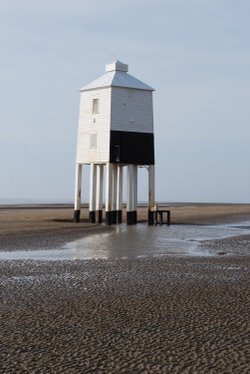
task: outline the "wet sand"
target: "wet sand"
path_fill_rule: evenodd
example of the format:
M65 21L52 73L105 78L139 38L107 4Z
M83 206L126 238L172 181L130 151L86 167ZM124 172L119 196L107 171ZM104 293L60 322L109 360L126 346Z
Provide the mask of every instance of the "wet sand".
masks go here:
M250 255L250 235L207 242L218 255L214 257L151 257L135 259L121 259L53 262L43 261L0 261L1 311L0 333L1 337L0 355L0 372L7 373L250 373L250 325L249 321L250 299ZM20 243L33 239L34 247L39 239L46 237L48 246L55 234L58 241L64 241L68 235L87 235L93 230L113 229L87 225L84 221L75 228L73 222L68 222L71 211L65 210L69 216L55 208L51 210L36 210L31 214L29 209L19 214L11 209L5 211L5 218L9 217L11 228L6 225L1 229L0 240L10 243L13 239ZM172 209L174 223L212 223L235 222L250 218L250 206L205 206L178 206ZM11 214L16 217L16 232ZM1 225L4 220L1 209ZM145 212L140 212L142 220ZM222 255L227 250L228 256Z
M101 232L114 229L105 225L91 224L87 224L88 212L86 208L81 210L81 223L73 223L73 206L65 206L47 205L34 206L8 207L0 206L0 250L26 249L26 247L41 248L61 247L65 242L80 238L95 232ZM240 222L246 220L250 220L250 204L169 204L164 207L171 210L171 222L174 224L211 224ZM142 207L138 209L138 222L147 222L147 207ZM123 220L125 223L126 212L123 208Z

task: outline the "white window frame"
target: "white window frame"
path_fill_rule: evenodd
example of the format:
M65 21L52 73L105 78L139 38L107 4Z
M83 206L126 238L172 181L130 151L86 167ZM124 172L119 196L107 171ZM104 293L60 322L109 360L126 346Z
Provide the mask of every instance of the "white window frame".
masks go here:
M90 145L89 143L90 149L96 149L97 147L97 135L95 132L94 134L90 134Z
M94 98L92 101L92 114L99 114L99 98Z

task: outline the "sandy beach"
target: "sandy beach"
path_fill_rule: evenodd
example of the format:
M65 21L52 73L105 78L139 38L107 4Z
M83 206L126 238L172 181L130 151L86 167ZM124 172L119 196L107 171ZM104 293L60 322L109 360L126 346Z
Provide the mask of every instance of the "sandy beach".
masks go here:
M62 261L0 261L1 310L0 334L2 343L0 349L0 372L9 373L250 373L250 325L249 321L250 299L250 234L203 243L217 255L210 257L175 257L171 256L124 259ZM89 225L86 221L87 211L83 212L81 224L72 223L72 209L68 207L41 207L9 209L2 207L0 211L0 250L24 249L30 246L48 248L61 245L69 240L105 230L114 230L110 226ZM241 222L250 219L250 205L218 204L177 204L170 207L173 224L208 224ZM145 209L139 209L139 220L145 220L147 213Z
M92 224L88 224L88 212L87 208L82 209L81 214L81 222L77 224L73 222L73 207L61 205L36 205L32 206L0 206L0 250L24 249L32 245L35 249L38 243L41 248L47 248L60 246L67 241L73 240L95 232L100 232L112 230L114 228L104 225ZM171 210L171 220L172 224L206 224L229 223L239 222L250 219L250 204L199 204L170 204L164 207ZM147 222L147 210L144 206L138 209L138 222ZM125 222L126 216L126 211L124 207L123 212L123 222Z

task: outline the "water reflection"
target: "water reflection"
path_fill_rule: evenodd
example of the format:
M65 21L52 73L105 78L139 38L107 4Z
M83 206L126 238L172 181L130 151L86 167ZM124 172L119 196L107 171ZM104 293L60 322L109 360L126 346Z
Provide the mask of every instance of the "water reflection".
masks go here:
M133 226L120 225L115 227L112 232L96 234L70 242L65 245L60 249L42 250L34 250L9 252L0 252L0 259L25 259L50 260L98 259L119 258L127 258L147 256L178 255L205 256L214 255L203 248L201 249L200 243L202 240L215 239L245 234L249 234L250 222L237 225L205 226L188 225L156 226L149 226L146 224L140 224Z
M226 226L207 226L185 225L173 225L169 227L164 226L160 227L148 226L144 224L139 224L135 226L130 226L122 225L115 228L114 232L110 233L95 235L69 243L64 248L70 249L74 254L74 258L106 258L117 257L121 258L128 257L134 257L154 255L197 255L208 256L212 254L205 250L200 248L200 242L203 240L220 238L249 233L247 228L242 228Z

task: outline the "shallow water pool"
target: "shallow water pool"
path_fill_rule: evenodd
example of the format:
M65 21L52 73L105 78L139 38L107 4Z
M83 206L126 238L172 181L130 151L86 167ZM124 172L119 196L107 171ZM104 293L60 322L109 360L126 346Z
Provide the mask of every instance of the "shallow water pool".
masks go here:
M124 224L115 227L113 231L104 233L95 234L67 243L59 249L33 250L30 248L24 251L10 251L0 252L0 260L10 260L19 259L26 260L30 259L35 260L64 260L87 259L129 258L149 256L162 256L166 255L187 256L214 256L214 254L200 245L203 240L207 240L218 239L247 234L250 234L250 222L244 222L236 225L215 225L217 226L193 225L149 226L146 224L138 224L134 226L128 226Z

